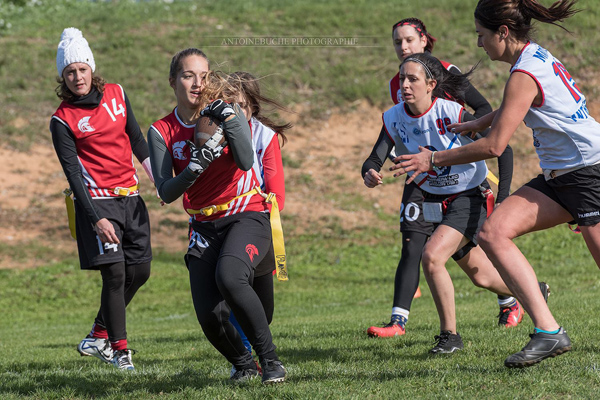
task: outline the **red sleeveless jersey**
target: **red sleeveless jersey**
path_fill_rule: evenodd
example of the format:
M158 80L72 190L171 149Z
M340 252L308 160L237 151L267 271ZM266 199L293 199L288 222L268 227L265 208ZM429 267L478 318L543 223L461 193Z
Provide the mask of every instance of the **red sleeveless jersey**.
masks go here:
M194 184L184 193L183 200L184 210L190 208L196 210L209 206L223 204L242 194L247 192L260 185L253 168L246 172L239 169L235 163L229 146L227 146L220 157L211 163L207 169L199 176ZM194 125L186 125L177 117L176 110L153 124L151 128L158 132L164 140L168 151L171 155L174 171L177 176L189 165L190 153L186 140L192 140L194 131ZM208 217L201 214L195 214L195 219L201 221L214 220L226 216L246 211L257 211L262 212L268 210L261 195L253 194L239 199L231 203L228 210L216 213Z
M106 84L101 103L97 108L86 108L75 106L63 101L52 117L68 127L74 135L80 169L91 196L97 198L118 197L114 192L114 188L127 188L136 186L139 182L133 160L133 156L129 136L125 130L127 118L124 92L121 86L117 84ZM137 190L129 194L138 194Z
M398 104L402 100L400 88L399 72L390 80L389 85L390 93L392 100L394 104ZM455 67L454 65L442 60L439 60L442 65L449 71L451 67ZM456 101L462 105L464 105L464 101L458 101L455 99L448 97L447 99L451 100Z

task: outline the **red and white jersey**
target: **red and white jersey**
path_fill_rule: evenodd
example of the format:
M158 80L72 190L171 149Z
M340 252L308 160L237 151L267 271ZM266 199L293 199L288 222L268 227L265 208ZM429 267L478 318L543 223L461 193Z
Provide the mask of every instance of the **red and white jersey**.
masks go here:
M383 114L383 122L387 133L397 146L405 146L411 154L419 153L419 145L433 151L443 150L460 147L473 141L465 136L451 133L446 127L450 124L461 122L461 118L464 108L456 102L439 98L435 98L430 108L424 114L413 116L407 113L404 102L397 104ZM487 166L483 160L472 163L441 167L426 173L426 179L419 177L414 181L425 191L432 194L452 194L475 188L483 182L488 172Z
M400 86L399 72L390 80L389 85L390 95L395 105L402 101ZM456 66L445 61L439 60L442 65L448 70L453 67L458 69ZM459 103L465 105L460 100Z
M113 192L115 188L127 188L135 186L139 183L134 164L132 151L129 137L125 130L127 120L124 91L119 84L106 84L100 106L93 108L77 107L63 101L52 117L70 129L74 136L81 173L88 188L92 198L108 198L119 196ZM137 190L129 195L138 195Z
M243 171L237 167L229 146L227 146L220 157L211 163L207 169L200 175L192 186L185 191L183 198L183 208L196 210L213 205L220 205L226 203L236 197L261 185L252 167L249 171ZM181 173L189 164L190 152L185 140L193 140L194 125L186 125L178 117L175 109L171 114L152 124L151 128L158 132L163 138L168 150L171 155L175 174ZM263 198L257 194L240 198L231 203L228 210L216 213L208 217L201 214L195 214L195 219L201 221L214 220L226 216L246 211L254 211L265 212L267 208Z
M277 133L254 118L250 119L250 127L252 131L252 141L255 152L253 168L262 190L267 193L275 192L280 211L284 208L285 194L285 190L284 173L279 142Z
M528 43L523 49L519 58L511 69L511 73L518 72L526 73L534 79L542 94L542 103L538 106L531 106L524 119L527 126L533 130L534 146L540 160L540 168L553 170L574 168L592 165L600 162L600 124L591 117L587 108L585 96L581 92L575 82L561 62L545 49L535 43Z

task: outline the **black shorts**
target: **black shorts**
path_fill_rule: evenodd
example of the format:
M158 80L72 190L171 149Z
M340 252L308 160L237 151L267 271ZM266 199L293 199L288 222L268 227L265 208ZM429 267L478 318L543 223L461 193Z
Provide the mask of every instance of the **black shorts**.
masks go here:
M477 245L477 234L487 217L487 208L486 199L479 188L474 188L461 193L455 198L449 204L441 222L435 226L445 225L455 229L472 242L471 248ZM443 196L431 195L426 198L426 202L439 202L443 200Z
M233 256L241 260L256 272L257 267L272 250L272 235L269 214L261 212L243 212L215 220L202 222L193 220L190 235L190 240L186 257L186 263L189 257L196 257L215 267L219 258L224 255Z
M81 269L98 269L102 265L123 262L129 265L145 263L152 260L150 225L147 208L141 196L129 196L107 199L97 199L93 201L100 214L109 220L114 227L116 235L121 243L117 244L102 243L97 236L93 224L79 203L75 200L77 245L79 254Z
M576 223L581 226L589 226L597 224L600 220L600 164L591 165L557 177L553 179L546 181L543 175L539 175L525 185L543 193L570 213Z
M411 182L410 184L404 186L404 188L400 212L400 232L418 232L430 236L433 232L434 228L433 224L424 220L423 213L423 206L424 196L423 192L415 182Z
M424 220L423 211L424 193L415 182L405 185L402 200L400 215L400 232L417 232L427 235L428 237L432 235L435 227L433 223ZM477 245L470 242L451 256L456 262L468 254L471 249Z

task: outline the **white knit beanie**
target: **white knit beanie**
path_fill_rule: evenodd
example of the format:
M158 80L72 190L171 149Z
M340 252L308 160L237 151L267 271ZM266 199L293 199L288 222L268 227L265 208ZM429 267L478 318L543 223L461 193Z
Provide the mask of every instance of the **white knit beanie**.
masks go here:
M95 63L93 54L88 44L87 40L83 37L82 33L79 29L71 27L64 29L61 38L57 51L57 59L56 59L58 75L62 77L62 73L65 67L66 67L72 63L79 62L88 64L91 68L93 73L95 70Z

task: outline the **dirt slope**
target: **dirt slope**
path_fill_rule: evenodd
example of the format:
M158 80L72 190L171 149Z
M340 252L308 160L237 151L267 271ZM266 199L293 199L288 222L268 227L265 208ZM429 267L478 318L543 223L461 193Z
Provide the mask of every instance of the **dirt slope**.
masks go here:
M284 214L287 218L284 228L288 237L305 231L331 233L333 226L350 229L376 223L375 212L381 210L396 216L399 207L403 178L375 189L368 189L363 185L360 170L364 159L368 156L381 128L381 110L364 103L357 105L351 114L333 114L327 120L292 129L288 134L289 141L281 150L287 166L285 171L287 192ZM64 176L51 144L35 146L26 153L0 147L0 268L25 268L43 265L76 253L75 242L70 238L66 224L66 215L62 190L67 186ZM144 199L149 206L152 222L154 248L184 253L186 233L186 217L179 202L163 207L159 206L151 184L144 175L142 179ZM533 151L530 131L523 126L516 133L511 142L515 152L515 173L513 183L513 190L538 173L537 159ZM490 163L491 168L495 171L495 163ZM301 116L291 116L295 120Z

